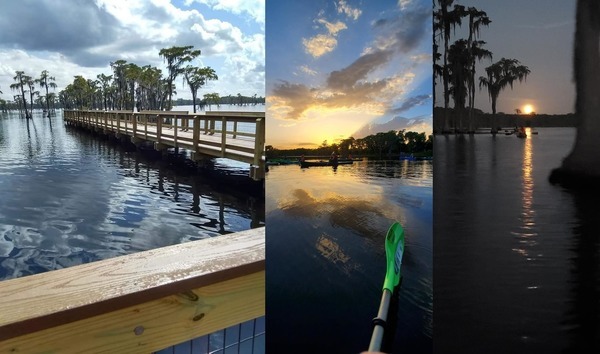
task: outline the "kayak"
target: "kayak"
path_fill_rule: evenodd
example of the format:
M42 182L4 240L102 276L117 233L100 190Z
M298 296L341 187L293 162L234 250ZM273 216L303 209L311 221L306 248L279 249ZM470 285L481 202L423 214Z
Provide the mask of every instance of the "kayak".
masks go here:
M353 164L354 160L343 160L341 159L336 162L330 161L302 161L300 164L302 168L312 167L325 166L336 166L340 165Z

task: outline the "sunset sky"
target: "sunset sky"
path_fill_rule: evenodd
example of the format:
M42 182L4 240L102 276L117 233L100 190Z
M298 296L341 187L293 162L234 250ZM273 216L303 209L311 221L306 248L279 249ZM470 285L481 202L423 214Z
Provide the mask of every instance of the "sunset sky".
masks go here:
M218 92L221 96L241 94L265 96L265 17L264 0L128 0L84 0L74 1L25 0L21 1L0 1L0 92L0 98L12 101L16 92L10 89L16 69L37 79L43 69L48 70L50 75L56 77L57 93L74 80L74 75L81 75L88 79L95 79L99 73L112 74L110 63L122 59L140 66L152 65L163 69L163 76L167 73L163 60L158 54L161 48L192 45L203 52L192 64L198 66L209 66L216 70L219 80L210 82L198 93ZM192 98L188 88L182 85L182 78L175 81L179 98Z
M532 71L525 83L515 83L513 91L508 88L501 92L497 104L497 112L514 113L517 107L524 112L526 105L530 104L536 113L558 114L574 112L575 89L573 81L572 60L573 40L575 25L575 11L576 1L552 0L506 0L502 1L492 0L457 0L455 3L485 11L492 22L488 27L482 27L480 31L480 40L487 41L486 48L493 53L493 63L504 57L516 59ZM491 113L491 106L486 89L476 92L476 107ZM464 18L462 28L455 29L457 36L452 38L451 43L459 37L468 38L468 18ZM477 68L476 80L485 74L484 68L492 64L488 59L481 61ZM442 85L440 80L437 85L436 106L443 106L443 98L440 90Z
M266 10L267 36L267 143L277 148L300 147L315 147L325 140L330 144L349 137L367 123L384 123L397 117L406 118L405 126L413 125L416 117L426 122L414 128L419 131L431 131L432 43L431 2L426 0L400 0L374 1L330 0L326 1L268 1Z

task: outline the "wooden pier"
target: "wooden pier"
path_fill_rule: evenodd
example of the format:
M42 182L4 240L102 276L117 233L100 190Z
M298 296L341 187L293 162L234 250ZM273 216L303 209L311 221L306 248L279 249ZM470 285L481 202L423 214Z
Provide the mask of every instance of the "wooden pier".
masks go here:
M133 254L5 281L0 285L0 353L149 353L205 335L265 315L265 232L264 227Z
M256 180L264 180L265 166L265 112L206 112L206 114L190 114L185 111L153 111L133 112L129 111L65 110L63 116L66 124L74 125L106 134L113 134L118 138L127 138L137 145L148 142L152 142L156 150L163 151L170 147L191 150L193 161L198 161L204 158L222 157L250 164L250 177Z

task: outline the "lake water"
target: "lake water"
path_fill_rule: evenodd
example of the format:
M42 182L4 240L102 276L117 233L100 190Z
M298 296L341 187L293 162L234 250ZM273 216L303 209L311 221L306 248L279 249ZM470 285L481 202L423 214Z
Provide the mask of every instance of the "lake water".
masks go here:
M236 186L215 183L215 177L206 177L175 166L172 159L153 159L119 145L63 125L60 111L51 119L43 118L40 111L35 111L33 120L22 119L16 114L0 114L0 280L19 277L126 254L243 230L264 225L264 200L262 195L251 194Z
M209 107L208 105L203 107L203 109L197 106L196 109L197 113L207 113L209 114L216 111L234 111L261 112L265 112L265 104L257 104L241 105L225 104L217 105L219 106L213 104ZM173 111L188 111L189 113L193 113L193 105L183 105L181 106L173 106Z
M434 347L438 353L600 353L600 232L596 229L600 218L597 191L571 191L547 182L550 171L558 166L571 149L575 134L573 128L545 128L525 139L502 135L435 136L434 223L434 314Z
M303 169L296 165L270 167L266 180L267 266L267 348L271 353L358 353L367 349L372 332L372 318L376 317L381 297L386 261L384 244L386 231L395 220L404 226L406 234L406 250L403 261L403 280L395 306L388 318L392 325L391 347L395 352L418 353L430 353L432 348L432 161L363 161L337 167L314 167Z

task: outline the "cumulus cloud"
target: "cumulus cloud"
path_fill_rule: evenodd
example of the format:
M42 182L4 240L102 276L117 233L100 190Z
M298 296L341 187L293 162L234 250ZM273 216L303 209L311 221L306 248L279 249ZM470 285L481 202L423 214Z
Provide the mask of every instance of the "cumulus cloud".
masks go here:
M240 92L245 95L264 94L264 32L245 32L231 22L215 18L207 18L195 8L179 8L170 0L82 0L66 4L60 1L42 0L0 1L0 51L8 55L19 56L18 50L24 51L31 57L21 62L2 57L3 71L23 70L33 76L46 69L57 78L64 76L71 82L74 75L82 75L93 80L96 74L88 77L87 73L110 72L109 63L121 59L141 65L152 65L165 70L163 61L158 54L161 48L191 45L203 52L194 65L209 65L217 70L220 80L210 84L222 87L216 91L225 94ZM236 14L247 14L251 20L264 23L264 1L241 1L236 8L234 0L217 2L210 0L201 3ZM6 87L11 83L5 75L0 80L0 87L4 88L4 96L8 98ZM62 65L53 70L54 65L48 61L48 57L61 58ZM183 98L190 96L188 90L178 90ZM57 81L59 91L64 85Z
M245 14L251 17L254 21L263 25L264 27L265 19L265 0L185 0L184 4L188 6L194 2L196 2L207 5L216 10L222 10L234 13L235 14Z
M338 43L336 37L340 31L347 29L346 24L341 21L332 22L328 21L322 17L325 12L321 10L315 22L325 27L327 33L318 34L310 38L303 38L302 42L305 48L305 52L316 58L333 51L336 47Z
M347 4L348 3L344 0L339 0L336 5L337 7L338 12L344 14L348 17L354 19L352 20L357 20L360 16L362 14L362 10L358 9L359 8L354 8Z
M343 22L339 21L335 23L333 23L329 22L324 19L320 18L321 19L317 19L317 22L322 24L325 25L326 29L328 30L329 34L335 36L338 32L342 30L347 29L347 27Z
M308 39L303 38L302 41L306 52L316 58L321 56L334 50L337 45L337 41L335 37L331 35L320 34Z

